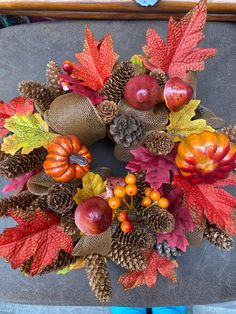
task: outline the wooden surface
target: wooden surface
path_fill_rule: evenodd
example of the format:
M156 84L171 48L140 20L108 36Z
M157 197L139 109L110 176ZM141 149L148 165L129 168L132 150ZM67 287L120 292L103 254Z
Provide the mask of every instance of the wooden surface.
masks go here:
M132 0L115 0L111 1L105 0L39 0L35 1L31 0L0 0L0 14L12 14L38 16L44 16L65 18L92 19L166 19L171 15L179 18L196 4L199 0L160 0L155 6L149 7L143 7L137 4ZM236 21L236 0L208 0L208 20L229 21Z

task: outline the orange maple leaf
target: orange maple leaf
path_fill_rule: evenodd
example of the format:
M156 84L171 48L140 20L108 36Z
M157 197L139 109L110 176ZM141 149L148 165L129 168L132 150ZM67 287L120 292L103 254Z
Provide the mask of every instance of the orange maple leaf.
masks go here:
M112 69L118 57L118 56L113 50L113 42L112 37L109 32L101 42L97 42L94 38L92 31L86 26L85 35L85 39L83 52L74 54L80 63L78 64L73 64L73 68L72 77L77 79L81 81L81 85L89 87L93 90L97 91L103 87L106 80L111 75Z
M179 77L183 79L185 76L187 71L200 71L204 70L204 60L212 57L216 55L216 49L212 48L195 48L204 37L203 30L206 21L207 13L207 0L201 0L198 5L186 14L180 21L176 21L171 17L168 24L167 45L164 41L154 29L147 29L147 45L143 47L143 49L145 56L143 60L146 67L151 70L155 68L160 68L171 77Z
M118 281L122 285L124 290L132 289L138 287L142 285L146 285L151 288L155 285L157 280L158 272L163 276L173 281L173 282L177 282L176 274L174 270L179 266L176 260L168 260L165 256L161 257L156 250L148 250L144 253L147 259L147 268L143 271L132 271L125 273L121 275Z

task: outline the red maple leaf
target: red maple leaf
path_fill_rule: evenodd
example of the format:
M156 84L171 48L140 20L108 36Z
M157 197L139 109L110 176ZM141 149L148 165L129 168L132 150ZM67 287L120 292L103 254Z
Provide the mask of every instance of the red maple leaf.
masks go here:
M165 240L169 243L170 247L177 247L184 252L186 252L186 249L189 244L186 238L184 230L191 232L194 230L194 225L193 220L189 211L189 210L182 205L182 196L183 194L181 190L177 189L173 189L168 195L168 199L170 204L168 211L174 215L175 221L175 229L171 232L164 234L158 234L157 236L158 244Z
M4 127L5 120L9 118L15 114L16 113L20 113L24 114L28 112L33 112L34 108L33 101L24 97L19 96L12 99L9 104L5 102L1 101L0 102L0 137L2 137L9 133L10 132L6 129Z
M170 183L170 171L176 174L180 173L175 163L176 149L175 147L171 153L165 156L158 156L151 154L144 146L140 146L135 149L130 151L134 158L128 162L126 168L134 172L137 171L146 171L145 181L149 183L153 189L159 189L163 183Z
M116 60L117 60L118 56L113 50L113 46L112 37L110 33L107 34L103 40L99 43L95 40L92 31L87 27L85 31L85 37L84 48L83 52L79 53L75 55L79 62L79 64L73 64L73 68L72 77L73 77L81 81L81 85L89 87L93 90L97 91L103 87L106 80L111 75L112 69Z
M176 273L175 275L175 270L178 266L177 260L168 260L165 256L163 257L160 256L157 251L153 250L149 250L144 253L147 259L147 268L143 271L133 271L127 272L120 276L118 282L122 285L124 290L132 289L138 287L142 285L146 285L150 288L155 286L157 280L158 272L163 276L173 281L173 282L177 282Z
M193 219L197 224L201 225L203 221L203 215L205 215L209 222L217 225L223 230L232 235L236 235L236 221L234 213L236 206L236 198L232 195L218 187L222 187L230 185L236 185L236 176L232 173L225 179L219 180L213 183L209 184L193 184L181 175L174 176L172 184L178 188L183 190L184 194L184 205L189 208L192 214Z
M203 30L206 21L207 13L207 0L201 0L196 7L195 7L184 16L180 21L176 21L171 17L168 24L167 45L154 29L147 29L147 44L143 48L145 55L143 60L147 68L151 70L155 68L160 68L171 77L179 77L184 79L187 71L200 71L204 70L204 60L212 57L216 55L216 49L210 48L195 48L204 37Z
M9 211L10 216L19 224L15 227L6 229L0 236L0 257L4 258L10 262L13 269L18 268L24 261L33 256L33 260L30 273L32 275L39 273L48 265L51 265L57 257L60 250L63 250L68 253L72 253L73 245L71 237L67 235L59 224L59 219L53 212L37 210L31 214L18 209Z

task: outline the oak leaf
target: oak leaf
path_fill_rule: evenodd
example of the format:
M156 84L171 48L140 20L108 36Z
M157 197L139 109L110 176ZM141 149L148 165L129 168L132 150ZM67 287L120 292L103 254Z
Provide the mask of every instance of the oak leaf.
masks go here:
M213 128L207 125L206 120L203 119L191 120L195 115L195 109L199 106L200 102L200 100L191 100L188 104L183 107L180 111L176 112L170 112L169 118L170 122L168 126L166 128L169 133L173 136L174 141L180 141L184 138L193 133L200 133L203 131L209 131L214 132Z
M33 259L31 267L30 274L33 275L40 273L46 266L53 264L58 256L60 250L63 250L67 253L71 253L73 248L73 243L72 238L65 233L59 222L59 218L52 212L41 211L39 208L32 213L26 212L19 209L15 209L8 212L10 215L18 224L16 227L4 229L4 233L0 235L0 256L10 262L13 269L20 267L22 263L32 257Z
M14 155L18 150L22 148L22 154L26 154L30 153L33 149L38 148L42 146L46 148L50 142L59 135L49 132L48 126L38 113L28 113L24 115L18 113L13 116L5 121L4 127L15 134L9 136L4 139L2 146L2 150L6 153Z
M204 61L216 55L216 49L210 48L195 48L204 37L203 30L206 21L207 13L207 0L201 0L196 7L195 7L184 16L180 21L176 21L171 17L168 24L167 44L154 29L147 29L147 44L143 48L145 55L143 59L145 64L148 69L160 68L171 77L178 77L184 79L187 71L200 71L204 70Z
M73 68L72 77L77 79L81 81L81 85L89 87L93 90L97 91L103 87L107 79L111 74L114 65L118 57L118 56L113 50L113 44L112 37L109 32L101 42L97 42L94 38L92 31L87 27L85 31L85 39L83 52L74 54L79 62L79 64L73 64Z
M149 250L144 253L147 259L147 268L143 271L132 271L125 273L121 275L118 281L123 287L124 290L132 289L138 287L142 285L146 285L150 288L154 287L156 283L158 274L159 272L163 276L173 281L173 282L177 282L176 273L175 275L175 270L178 266L177 260L168 260L165 256L161 257L156 250Z
M202 225L203 221L203 216L205 215L209 222L216 225L223 230L232 235L236 235L236 219L235 215L236 201L236 197L218 187L222 187L230 185L236 185L236 176L232 172L226 179L222 179L210 184L194 184L182 176L178 175L174 176L174 179L172 183L174 186L182 190L184 194L184 206L188 208L191 212L192 216L197 225Z

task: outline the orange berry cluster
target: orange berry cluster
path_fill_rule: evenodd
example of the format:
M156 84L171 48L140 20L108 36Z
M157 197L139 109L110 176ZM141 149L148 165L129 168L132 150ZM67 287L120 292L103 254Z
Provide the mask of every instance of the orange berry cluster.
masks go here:
M169 202L167 198L161 197L161 193L160 192L149 187L147 188L146 188L144 192L145 192L145 196L142 200L142 203L141 201L142 206L146 207L146 208L150 206L154 203L158 205L160 207L164 209L168 208L169 206Z
M114 196L108 199L108 203L110 207L111 208L115 211L116 210L121 206L122 202L126 195L131 196L131 197L137 194L138 190L137 186L136 185L136 176L133 174L128 174L125 178L125 180L126 186L117 185L113 190ZM121 223L121 230L125 233L132 231L133 225L132 227L132 222L131 222L127 219L129 219L127 211L123 210L117 214L117 218Z

